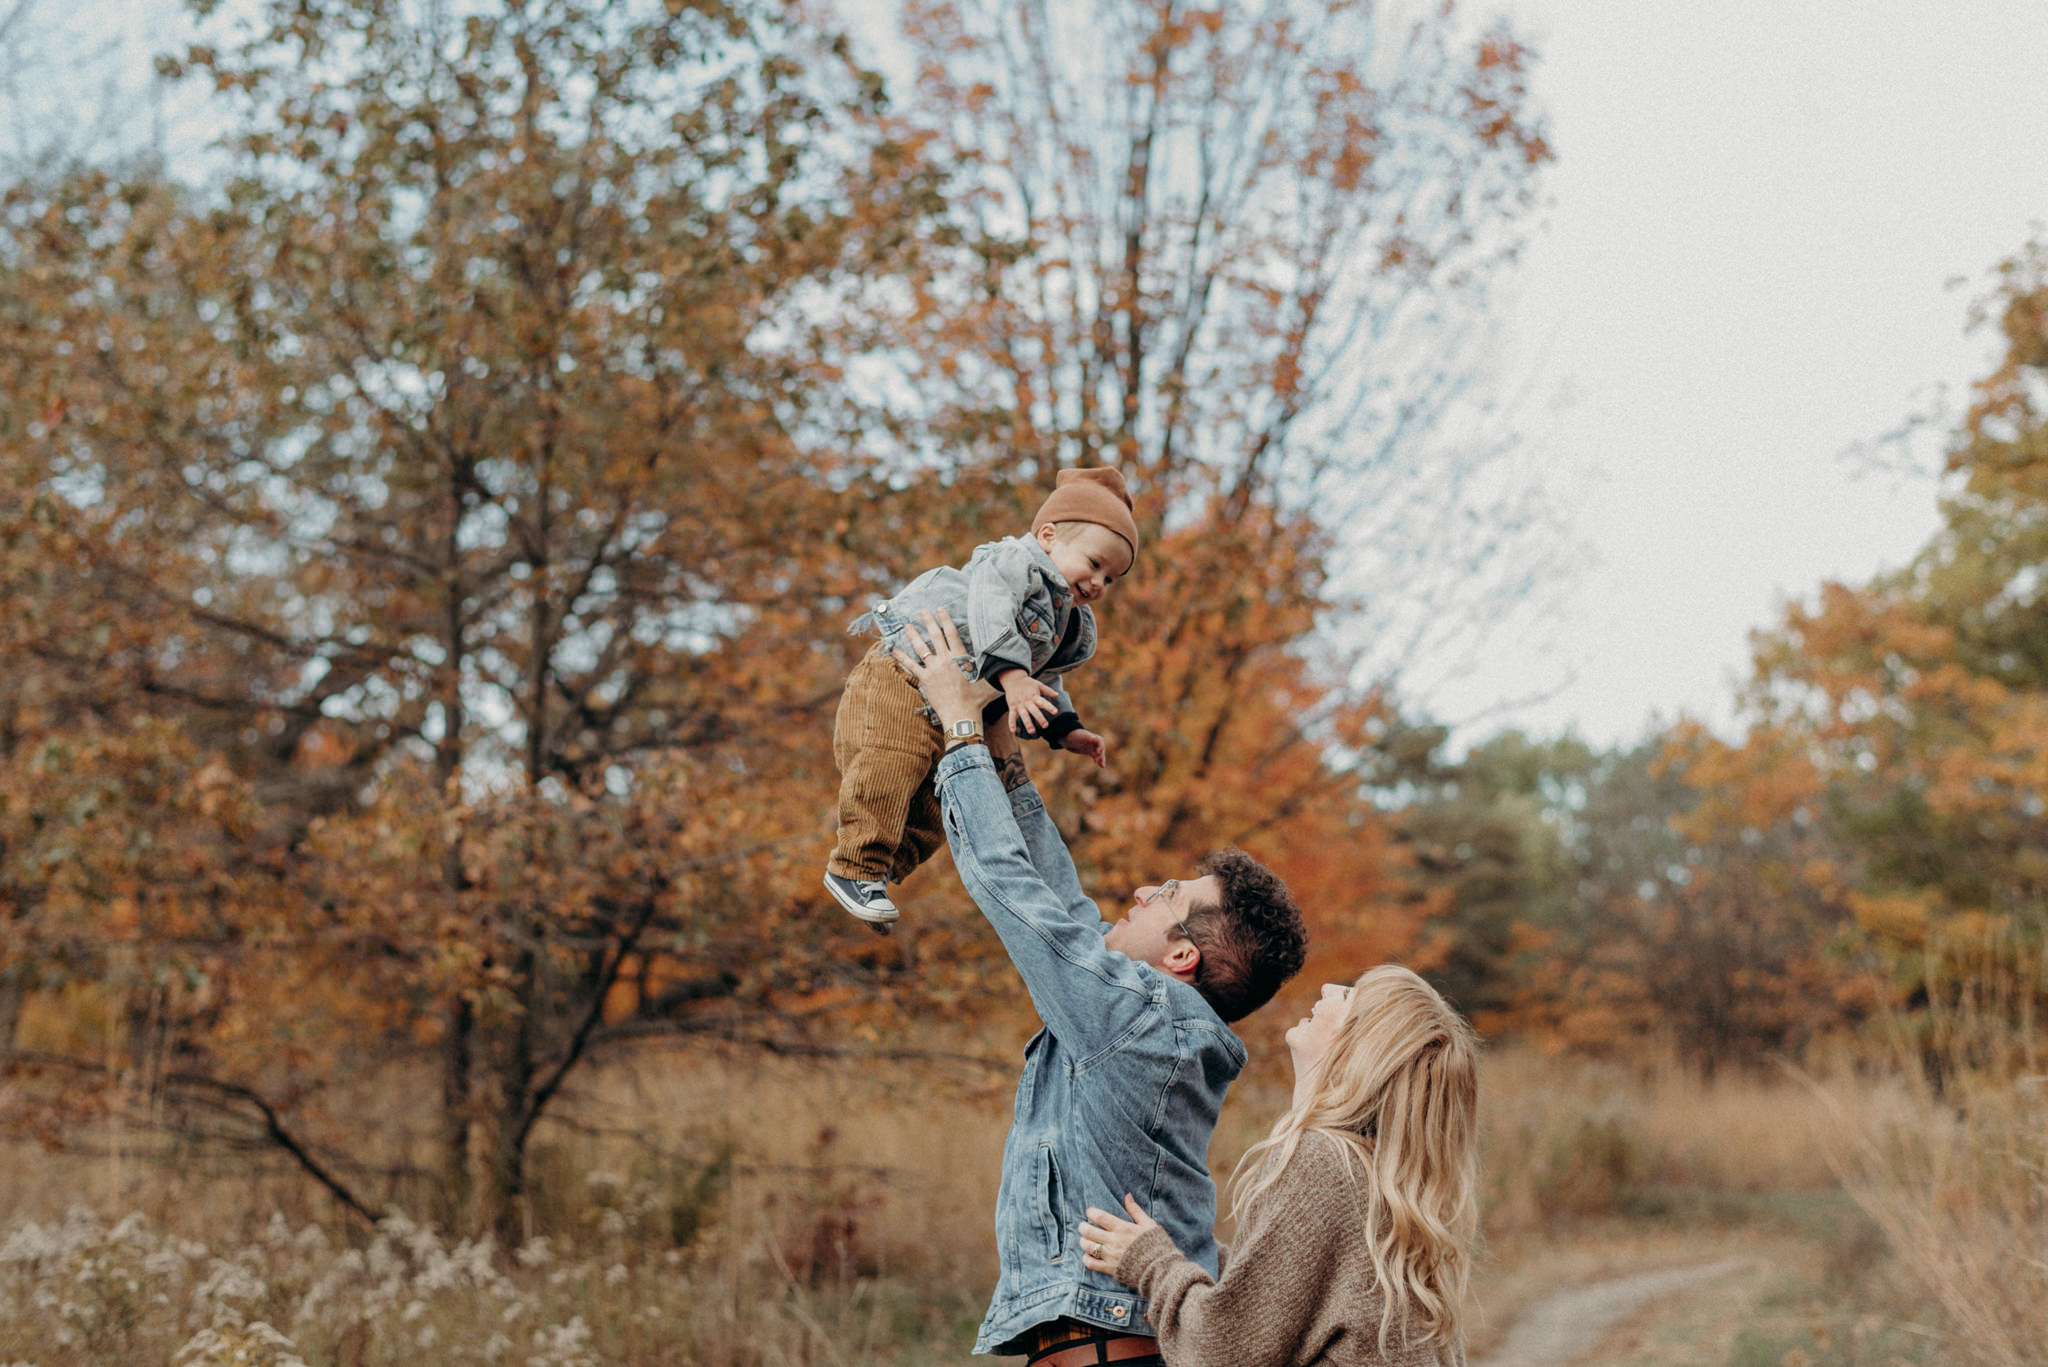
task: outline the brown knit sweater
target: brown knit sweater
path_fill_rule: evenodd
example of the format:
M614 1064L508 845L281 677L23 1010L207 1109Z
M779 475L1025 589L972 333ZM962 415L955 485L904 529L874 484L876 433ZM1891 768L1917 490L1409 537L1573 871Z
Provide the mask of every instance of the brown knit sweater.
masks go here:
M1128 1248L1117 1274L1149 1299L1149 1314L1169 1367L1303 1367L1463 1367L1464 1353L1431 1343L1406 1344L1398 1317L1390 1330L1386 1353L1379 1351L1379 1333L1383 1296L1371 1259L1354 1172L1347 1170L1335 1138L1310 1130L1275 1183L1258 1200L1216 1280L1182 1256L1162 1228L1147 1228Z

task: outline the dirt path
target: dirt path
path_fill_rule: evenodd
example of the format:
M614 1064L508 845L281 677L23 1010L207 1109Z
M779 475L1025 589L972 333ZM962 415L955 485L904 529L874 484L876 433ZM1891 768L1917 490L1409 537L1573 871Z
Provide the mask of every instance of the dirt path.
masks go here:
M1603 1335L1658 1298L1721 1278L1751 1265L1750 1259L1734 1258L1714 1262L1671 1267L1574 1287L1544 1296L1516 1318L1500 1342L1486 1355L1472 1359L1471 1367L1566 1367L1593 1352Z

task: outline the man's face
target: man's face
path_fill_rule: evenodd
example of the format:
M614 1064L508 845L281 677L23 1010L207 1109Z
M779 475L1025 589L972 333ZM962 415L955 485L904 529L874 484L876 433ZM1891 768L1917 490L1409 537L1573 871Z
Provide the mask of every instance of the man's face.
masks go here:
M1136 890L1127 912L1104 934L1105 947L1170 972L1178 970L1193 950L1191 943L1177 933L1177 927L1198 908L1218 906L1222 889L1214 874L1191 880L1169 880L1163 884L1142 886Z

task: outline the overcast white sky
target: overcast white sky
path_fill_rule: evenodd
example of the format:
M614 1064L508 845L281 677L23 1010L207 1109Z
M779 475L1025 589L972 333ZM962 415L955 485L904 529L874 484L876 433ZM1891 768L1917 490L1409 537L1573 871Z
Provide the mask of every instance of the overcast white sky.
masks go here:
M1936 526L1933 481L1872 474L1849 454L1946 394L1957 405L1992 353L1988 337L1964 335L1964 317L1992 265L2024 243L2048 209L2048 0L1497 0L1542 56L1533 83L1558 149L1541 228L1504 302L1508 374L1543 400L1530 415L1539 452L1572 470L1570 516L1591 555L1560 609L1489 641L1484 664L1411 699L1473 739L1509 723L1547 735L1571 726L1596 743L1628 741L1682 712L1726 726L1750 631L1774 622L1784 601L1835 577L1855 581L1907 558ZM40 0L38 10L126 50L133 71L178 28L173 0ZM67 64L56 59L16 74L35 84Z
M1540 416L1544 449L1595 468L1572 515L1593 554L1561 615L1499 642L1485 666L1419 700L1446 721L1479 716L1467 739L1506 723L1547 734L1571 726L1596 743L1627 741L1682 712L1726 726L1752 631L1830 578L1854 581L1909 558L1937 525L1934 482L1874 475L1847 453L1929 407L1942 385L1957 405L1994 352L1989 336L1965 336L1964 320L1988 273L2048 216L2048 2L2019 0L1508 0L1507 13L1542 54L1534 88L1550 115L1557 152L1544 226L1523 265L1509 315L1513 356L1566 401ZM1564 677L1574 680L1538 704L1500 707Z

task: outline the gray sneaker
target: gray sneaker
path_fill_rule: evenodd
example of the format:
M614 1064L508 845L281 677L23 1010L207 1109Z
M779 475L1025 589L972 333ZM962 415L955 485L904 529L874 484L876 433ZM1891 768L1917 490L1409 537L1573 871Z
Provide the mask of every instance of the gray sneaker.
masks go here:
M888 899L884 880L852 880L828 872L824 878L824 887L848 912L876 929L885 931L899 919L899 909Z

